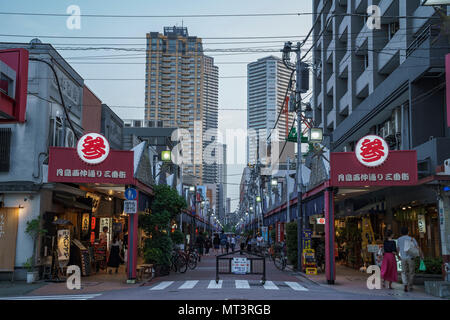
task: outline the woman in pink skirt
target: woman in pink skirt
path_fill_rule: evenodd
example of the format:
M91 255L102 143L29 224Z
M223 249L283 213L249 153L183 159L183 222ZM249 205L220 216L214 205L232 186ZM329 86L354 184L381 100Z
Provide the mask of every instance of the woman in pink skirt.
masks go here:
M392 230L387 230L386 234L387 240L384 241L384 252L383 259L381 267L381 276L383 279L383 287L385 287L385 281L389 281L389 289L392 289L392 282L397 282L398 278L396 257L398 253L395 241L392 238Z

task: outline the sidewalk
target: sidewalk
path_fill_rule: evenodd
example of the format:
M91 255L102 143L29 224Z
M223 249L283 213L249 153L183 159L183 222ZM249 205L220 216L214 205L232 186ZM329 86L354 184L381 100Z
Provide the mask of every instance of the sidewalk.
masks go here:
M13 296L35 295L38 296L59 295L70 294L81 294L96 293L113 290L128 289L139 287L143 283L127 284L127 275L125 272L125 266L121 265L118 274L112 273L111 275L106 273L104 270L99 272L98 274L86 277L81 277L81 290L71 290L67 289L66 282L61 282L57 283L41 280L33 284L28 284L23 281L17 281L13 282L5 281L0 282L0 297Z
M400 283L392 283L393 290L386 288L381 288L381 290L369 290L367 287L367 280L370 274L361 272L342 265L336 264L336 279L334 285L329 285L324 273L316 275L317 276L301 274L301 277L305 277L310 280L321 286L331 288L337 291L348 293L357 293L366 294L370 293L377 296L383 296L390 297L394 296L399 299L412 299L435 300L443 300L443 299L426 294L424 287L425 286L415 285L413 291L407 292L403 291L404 286ZM388 283L386 283L386 287L388 287Z

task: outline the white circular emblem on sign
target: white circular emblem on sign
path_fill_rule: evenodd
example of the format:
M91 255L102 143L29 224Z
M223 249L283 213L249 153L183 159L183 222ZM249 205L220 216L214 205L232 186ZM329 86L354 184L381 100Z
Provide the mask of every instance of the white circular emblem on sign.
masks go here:
M359 162L365 166L370 167L376 167L381 165L387 160L389 153L389 147L385 140L379 136L373 135L369 135L359 140L356 146L355 151L356 156Z
M106 138L101 135L97 133L89 133L80 138L77 144L77 152L80 158L85 162L89 164L94 165L98 164L104 161L108 156L110 151L110 147L109 143Z

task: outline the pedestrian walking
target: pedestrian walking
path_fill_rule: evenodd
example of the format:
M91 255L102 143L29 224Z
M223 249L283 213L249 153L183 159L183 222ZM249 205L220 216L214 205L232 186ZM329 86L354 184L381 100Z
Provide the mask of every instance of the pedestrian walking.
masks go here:
M115 273L118 273L118 269L120 264L122 263L122 259L120 255L120 253L122 245L117 235L115 235L112 242L110 246L109 252L110 252L108 261L107 266L107 267L116 268ZM109 271L110 275L112 273L112 269L110 269Z
M235 235L233 235L230 240L231 250L233 252L235 251L236 243L236 239Z
M207 235L205 241L205 255L208 256L209 256L209 252L212 246L212 242L210 237L211 236Z
M402 236L397 240L398 245L401 259L402 270L401 274L405 292L413 290L413 284L415 272L415 263L414 259L420 255L423 260L423 253L420 249L416 240L409 236L409 231L407 227L402 227L401 232Z
M215 255L218 255L220 243L220 239L218 234L215 234L214 236L213 243L214 247L214 251Z
M222 231L220 238L221 253L223 254L225 249L226 249L227 245L227 238L225 234L224 235L224 231Z
M204 253L205 239L204 239L202 234L200 233L196 239L196 245L198 250L199 256L199 262L201 261L201 257L203 254Z
M393 234L391 230L386 230L386 238L388 238L384 241L383 248L383 258L381 266L381 276L383 279L383 287L385 287L385 282L388 281L389 283L389 289L392 289L392 282L397 282L398 278L396 257L398 254L398 252L395 241L392 238L392 234Z

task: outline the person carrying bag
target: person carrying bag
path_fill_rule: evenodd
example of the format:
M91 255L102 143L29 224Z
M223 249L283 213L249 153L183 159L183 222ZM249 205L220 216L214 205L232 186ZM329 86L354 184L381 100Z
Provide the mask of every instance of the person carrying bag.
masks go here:
M416 240L408 235L409 231L407 227L402 227L401 232L402 236L397 240L399 248L401 260L402 270L402 280L404 287L404 291L407 292L413 290L413 285L415 273L415 258L420 256L423 261L423 254L420 249Z

